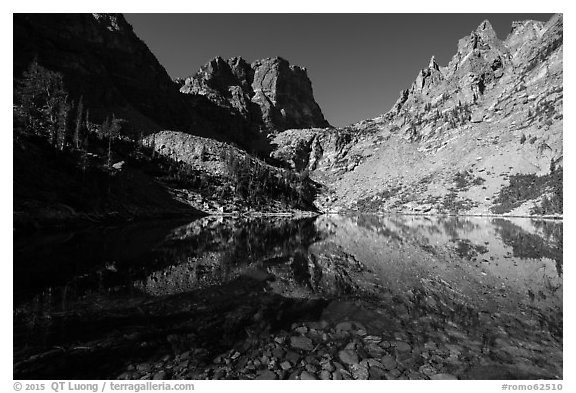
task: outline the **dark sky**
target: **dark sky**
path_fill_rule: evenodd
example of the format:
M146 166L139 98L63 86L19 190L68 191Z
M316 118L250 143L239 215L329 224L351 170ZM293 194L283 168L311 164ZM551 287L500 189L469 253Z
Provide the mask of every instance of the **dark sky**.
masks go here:
M435 55L439 64L444 67L456 51L458 40L472 32L485 18L490 21L501 39L507 37L513 20L533 19L547 21L551 14L124 14L138 36L145 41L172 78L189 76L215 56L226 58L240 56L250 62L262 58L280 56L295 64L307 68L313 87L315 97L328 121L334 126L343 126L387 112L398 98L400 90L410 86L420 69L427 66L431 56Z

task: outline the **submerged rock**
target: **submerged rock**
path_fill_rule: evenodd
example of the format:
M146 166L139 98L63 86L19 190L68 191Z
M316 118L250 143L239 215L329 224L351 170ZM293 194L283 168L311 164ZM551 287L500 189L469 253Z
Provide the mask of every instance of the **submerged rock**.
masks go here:
M345 349L340 351L339 350L338 356L339 358L343 363L351 365L352 364L358 364L359 360L358 358L358 354L354 350L350 349Z
M254 379L259 380L274 380L278 379L278 376L273 371L267 370L263 370L265 371L260 372L256 378Z
M306 337L296 336L292 336L290 339L290 343L293 348L309 351L310 351L314 348L312 340Z
M303 371L300 375L300 379L303 380L317 380L316 376L311 373L307 372L308 371Z
M455 380L459 379L455 376L450 374L435 374L430 377L430 379L435 380Z

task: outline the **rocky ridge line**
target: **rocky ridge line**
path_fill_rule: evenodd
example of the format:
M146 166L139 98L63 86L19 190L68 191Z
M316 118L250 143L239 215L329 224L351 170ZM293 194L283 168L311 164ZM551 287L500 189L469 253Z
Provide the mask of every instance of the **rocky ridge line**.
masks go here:
M422 212L434 213L455 212L477 214L491 214L499 194L518 174L550 175L550 169L562 167L562 119L563 115L562 38L563 18L556 14L546 23L531 21L514 22L512 31L504 41L499 40L488 20L483 22L466 37L459 40L457 52L445 67L440 66L432 56L427 68L421 70L410 88L402 91L398 100L389 112L373 119L366 120L338 130L287 130L272 141L277 147L272 156L294 167L304 167L312 171L312 178L332 189L316 201L324 211L339 210ZM509 213L525 215L541 200L529 199ZM549 193L550 189L542 189L540 195Z

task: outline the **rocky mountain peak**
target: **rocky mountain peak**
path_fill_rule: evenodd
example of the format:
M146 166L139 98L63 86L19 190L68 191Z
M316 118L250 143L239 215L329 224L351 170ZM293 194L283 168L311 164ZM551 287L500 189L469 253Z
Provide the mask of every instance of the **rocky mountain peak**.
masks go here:
M496 43L500 41L498 38L496 33L492 25L489 20L485 20L472 32L471 36L479 37L482 43L489 45L496 42Z
M439 66L434 56L430 60L427 67L420 70L410 89L402 92L391 111L383 117L389 120L396 116L402 125L413 124L413 128L409 128L409 133L416 135L420 119L430 116L430 109L435 107L435 117L444 112L451 110L457 111L454 107L458 105L473 104L480 101L486 90L495 84L504 74L505 70L512 72L508 65L511 60L511 48L498 38L489 20L483 20L480 25L467 36L459 40L457 52L445 67ZM415 118L415 122L407 121L406 117ZM526 43L526 38L520 40Z
M473 31L467 36L461 39L458 44L458 53L462 59L463 58L476 51L492 51L505 52L505 48L502 42L498 37L491 24L488 20L485 20Z
M217 57L205 65L196 73L186 79L180 91L186 94L202 94L218 105L239 113L250 125L253 130L271 132L294 128L327 127L329 126L313 96L312 86L305 68L293 65L281 57L273 57L254 61L250 65L242 57L234 57L227 60Z
M524 20L520 21L513 21L512 23L511 30L509 36L512 35L526 34L526 32L528 29L540 32L544 29L544 23L540 21L530 20Z
M179 90L182 92L204 95L217 95L219 94L228 95L228 87L236 83L237 79L233 73L228 62L219 56L217 56L201 67L199 71L192 77L186 78L183 87Z
M495 32L492 25L489 20L485 19L479 25L476 29L475 31L482 34L487 34L491 35L496 33Z
M126 21L122 14L115 14L111 13L107 14L103 13L92 13L93 17L103 26L110 31L121 31L123 30L132 31L132 27Z

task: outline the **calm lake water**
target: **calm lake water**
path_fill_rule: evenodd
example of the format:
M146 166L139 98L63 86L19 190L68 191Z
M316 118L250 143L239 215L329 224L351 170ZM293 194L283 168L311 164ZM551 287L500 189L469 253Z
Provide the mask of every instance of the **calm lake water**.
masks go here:
M254 219L204 218L192 222L178 221L149 222L118 227L101 227L49 235L43 234L14 239L14 376L21 378L115 378L128 363L161 355L167 346L179 346L166 337L194 336L204 347L208 359L227 350L254 328L252 314L260 315L258 324L272 330L285 329L296 321L321 320L333 322L352 320L362 323L369 334L386 335L408 342L414 347L441 344L453 351L441 361L451 361L459 378L562 378L563 307L562 298L562 222L524 219L410 216L347 216L330 215L296 220L273 218Z

